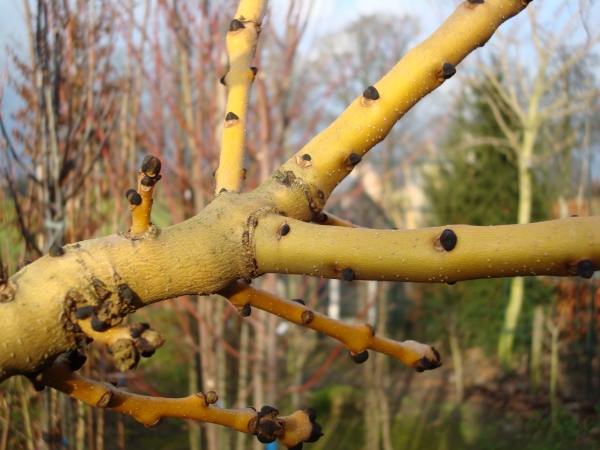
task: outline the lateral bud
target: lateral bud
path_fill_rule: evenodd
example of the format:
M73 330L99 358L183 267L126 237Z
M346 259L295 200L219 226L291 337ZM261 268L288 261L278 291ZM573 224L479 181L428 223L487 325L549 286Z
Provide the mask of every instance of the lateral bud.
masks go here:
M231 127L237 124L239 120L239 118L236 114L232 112L228 112L225 119L225 127Z
M442 69L437 73L437 77L439 81L443 81L449 79L456 73L456 69L454 65L448 62L446 62L442 65Z
M363 93L363 95L361 99L361 104L364 106L370 106L374 101L378 100L380 96L377 90L374 86L369 86Z
M236 19L234 19L230 24L229 31L232 32L236 32L240 30L245 28L245 25L240 21Z
M356 165L362 161L362 157L356 153L352 152L344 161L344 166L347 170L351 171Z

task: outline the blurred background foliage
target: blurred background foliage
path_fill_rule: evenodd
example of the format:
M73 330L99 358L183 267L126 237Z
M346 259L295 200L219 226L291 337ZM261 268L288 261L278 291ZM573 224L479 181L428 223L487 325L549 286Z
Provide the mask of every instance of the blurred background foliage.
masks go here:
M433 344L443 354L443 367L420 375L389 358L373 353L364 365L356 366L343 348L332 340L255 311L244 321L222 298L183 297L142 309L128 320L149 322L167 338L166 346L129 373L117 372L106 349L92 344L86 350L89 359L82 371L93 378L116 381L122 388L145 394L176 397L216 389L223 407L275 405L282 413L313 406L326 435L307 449L531 449L598 448L600 444L599 281L525 276L525 300L514 333L514 351L509 368L499 363L497 352L510 290L510 280L475 280L450 286L356 282L268 275L255 282L287 298L302 298L313 308L350 322L367 321L381 334L400 340L413 339ZM212 198L226 91L217 80L228 71L223 39L236 6L234 1L24 1L21 6L27 39L9 48L10 67L2 81L6 100L1 105L0 254L12 275L21 263L40 257L51 245L102 236L129 226L124 191L134 186L138 164L148 152L162 158L164 171L154 203L152 222L163 228L195 214ZM331 197L327 210L359 225L378 228L410 228L457 223L485 226L516 223L520 197L519 141L533 125L538 126L530 160L532 221L599 213L598 35L590 24L599 18L594 2L581 1L577 6L563 2L529 5L530 13L512 21L480 51L461 64L457 75L408 114ZM344 22L320 16L319 4L291 1L273 3L264 23L255 65L260 69L253 88L249 126L246 188L251 190L341 112L345 106L382 75L422 37L422 18L416 15L370 14ZM131 418L91 408L55 392L35 392L26 378L13 378L0 385L0 449L260 449L265 447L254 439L219 427L167 419L156 429L145 429ZM530 100L543 80L545 90L534 104Z

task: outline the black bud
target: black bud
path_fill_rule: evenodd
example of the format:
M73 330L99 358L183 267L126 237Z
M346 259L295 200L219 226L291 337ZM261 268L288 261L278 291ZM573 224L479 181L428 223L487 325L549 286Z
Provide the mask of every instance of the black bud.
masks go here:
M484 0L468 0L469 3L474 4L483 4L484 2Z
M358 354L354 355L351 354L352 358L356 364L361 364L367 361L369 356L368 351L364 351Z
M456 281L452 281L454 282L449 282L446 284L451 285L455 285L456 283Z
M355 153L350 153L350 155L348 157L349 161L353 164L351 165L356 165L361 162L362 158L361 156Z
M119 284L119 288L123 297L126 301L128 303L130 303L133 298L133 292L129 287L127 284L121 284L120 286Z
M374 86L370 86L363 92L363 96L367 99L372 100L376 100L380 98L379 94L377 90Z
M350 153L350 155L345 159L344 164L345 168L348 170L352 170L356 165L362 161L362 157L359 155L355 153Z
M258 414L258 419L262 418L266 416L274 417L278 415L280 413L279 412L276 408L266 405L261 408L261 410Z
M151 328L150 327L148 323L135 323L130 326L130 335L132 339L136 339L142 335L144 331L145 331Z
M156 184L157 178L148 176L149 175L145 175L140 182L143 186L153 186Z
M310 407L303 411L308 415L308 417L310 422L313 423L316 421L317 417L317 413L315 409Z
M583 278L592 278L595 270L593 262L590 260L582 260L578 262L577 267L577 275L578 275Z
M342 279L345 281L351 282L352 281L355 279L355 275L354 271L350 268L346 268L342 270L341 275Z
M326 213L322 213L321 219L321 223L324 223L328 221L328 215Z
M304 154L300 157L304 160L307 161L311 161L311 156L308 154Z
M102 321L95 315L92 316L91 325L93 330L98 332L102 332L105 331L110 328L109 324Z
M54 244L50 247L49 251L49 255L52 257L58 257L64 255L65 252L63 248Z
M251 72L252 71L254 76L256 76L256 75L258 71L259 70L255 67L250 67Z
M224 192L228 192L226 188L222 188L219 192L219 194Z
M244 24L238 20L237 19L233 19L231 23L229 29L230 32L234 32L245 28Z
M257 436L258 441L264 444L269 444L275 441L277 437L273 436L267 436L261 433L260 432Z
M228 112L225 119L227 121L234 121L239 120L239 117L235 114L232 112Z
M77 309L75 313L75 318L79 320L82 319L86 318L92 315L94 311L94 310L93 306L89 305Z
M226 86L225 77L227 76L225 75L221 77L219 81L221 85L222 84L224 86Z
M292 447L288 447L288 450L302 450L303 448L303 443L301 442L296 445Z
M69 361L69 366L72 371L77 371L83 366L87 359L87 356L84 355L80 353L76 350L75 350L68 353L67 357L68 363Z
M457 243L457 237L454 231L450 229L445 229L442 233L440 237L440 241L444 250L449 251L453 250Z
M141 196L137 191L133 189L129 189L126 193L126 197L129 203L129 204L137 206L141 204L142 200Z
M446 80L451 78L456 72L456 69L454 65L448 62L445 62L442 67L442 72L441 74L442 78Z
M320 437L324 435L323 431L322 433L322 428L318 423L314 423L312 428L310 437L305 441L308 442L316 442Z
M251 306L248 304L247 304L240 308L238 308L238 312L241 317L247 317L251 315L252 309L251 311Z
M294 299L291 301L298 303L302 305L306 305L305 304L304 300L300 299Z
M418 373L422 372L431 368L431 363L430 361L427 357L423 357L419 363L415 368Z
M281 236L285 236L289 233L291 229L289 225L290 224L285 223L281 225L280 230L280 234Z
M146 174L151 177L154 177L160 173L161 169L161 162L156 156L149 155L144 158L141 167L142 172Z
M155 351L156 350L146 350L141 352L141 357L148 358L149 358L154 355Z

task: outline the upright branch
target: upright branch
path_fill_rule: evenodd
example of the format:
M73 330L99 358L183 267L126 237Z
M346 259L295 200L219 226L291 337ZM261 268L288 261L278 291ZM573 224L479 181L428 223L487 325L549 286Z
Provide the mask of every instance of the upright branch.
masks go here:
M373 86L368 86L361 95L328 127L314 138L278 170L275 175L285 182L293 175L296 184L301 182L312 190L324 203L335 187L353 170L367 152L386 137L395 123L419 101L454 75L456 71L455 67L471 52L485 44L501 24L518 13L526 7L527 1L513 1L493 0L479 1L471 0L462 3L448 19L429 38L406 54L398 64ZM317 205L321 202L313 197Z
M216 183L216 192L220 194L221 190L240 192L242 182L245 178L245 170L243 166L246 147L246 133L248 106L251 86L257 73L257 68L252 66L262 22L266 10L267 0L242 0L230 25L226 40L226 44L230 65L228 73L221 78L221 83L225 85L228 93L225 119L223 125L220 160L219 167L215 173Z
M126 196L132 216L132 224L129 233L132 238L139 237L147 232L151 225L151 213L153 201L153 194L155 185L161 178L160 172L161 168L161 163L158 158L149 155L145 157L143 162L138 172L138 190L131 189L126 192Z

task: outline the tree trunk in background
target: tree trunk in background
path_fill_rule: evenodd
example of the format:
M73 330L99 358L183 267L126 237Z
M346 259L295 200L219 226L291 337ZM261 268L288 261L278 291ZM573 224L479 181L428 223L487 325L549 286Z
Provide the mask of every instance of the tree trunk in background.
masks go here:
M391 382L389 374L389 359L384 355L379 353L375 353L375 366L377 399L380 411L381 438L383 450L393 450L391 439L391 417L388 392L391 386ZM377 311L376 334L383 336L387 336L388 304L388 283L383 284L377 299Z
M464 396L464 374L462 357L457 335L456 328L457 314L455 310L451 315L450 322L448 325L451 354L454 369L456 393L456 403L462 403Z
M265 365L265 341L266 337L265 326L264 327L266 313L263 311L255 310L254 312L259 314L253 314L256 318L256 323L254 329L254 344L252 372L253 394L253 401L254 407L258 410L265 405L263 369ZM254 438L253 443L253 450L264 450L264 445Z
M556 423L559 405L558 406L557 392L559 361L559 338L560 330L559 326L553 323L550 317L546 317L546 323L551 335L551 358L550 381L550 396L552 420L552 426L556 428Z
M227 382L227 359L224 345L219 341L215 339L215 348L214 346L215 359L216 391L219 397L218 403L219 407L227 408L231 406L228 400ZM217 296L213 301L215 301L213 318L212 316L214 330L216 335L224 339L224 327L225 323L224 318L225 314L226 300ZM214 426L218 435L219 449L230 449L231 430L225 427L218 426Z
M31 419L29 409L29 396L28 392L29 388L29 383L23 385L23 377L17 377L16 382L16 386L20 400L23 417L24 426L25 430L26 445L28 450L34 450L34 441L32 429L31 424Z
M93 420L93 408L89 405L85 405L86 413L86 429L88 450L95 450L93 435L94 435Z
M8 434L11 424L11 408L13 400L12 392L14 391L14 387L15 381L18 377L12 377L8 382L8 389L5 391L3 401L4 417L2 434L0 438L0 450L7 450Z
M329 287L329 291L328 306L327 315L332 318L338 320L340 319L340 309L341 287L341 280L335 279L331 279L328 281Z
M498 353L503 368L508 371L512 370L513 353L513 347L518 320L522 307L524 296L524 280L523 276L518 276L511 279L509 299L508 303L506 307L504 323L499 342ZM518 224L525 224L529 223L531 219L532 199L532 177L531 170L533 150L537 134L537 129L535 130L529 130L524 133L523 142L518 154L518 178L519 186L518 209ZM537 102L533 101L531 107L533 111L537 112ZM515 274L518 275L532 275L525 267L522 274Z
M193 395L199 393L199 382L198 375L199 371L198 362L198 355L196 351L190 348L191 357L188 361L188 394ZM190 450L201 450L201 424L197 422L188 421L189 431L189 440ZM194 320L190 316L190 321Z
M96 450L104 450L104 419L105 417L103 409L97 408L96 413L97 417L95 439L96 437Z
M76 450L84 450L85 446L85 426L86 428L85 419L86 405L81 401L77 400L77 409L76 414L77 418L76 427L76 437L75 446ZM118 415L120 416L122 421L122 415Z
M545 317L544 308L539 304L535 309L532 327L531 357L530 364L530 388L532 393L536 394L540 386L541 378L541 360L543 344L544 326Z
M118 414L117 421L117 449L120 450L125 450L125 438L124 415L122 414Z
M215 339L209 330L199 324L199 334L202 382L202 392L216 391L217 387L216 372ZM214 329L216 319L214 315L214 311L215 299L211 296L198 300L197 308L201 318ZM207 450L220 450L219 441L219 435L216 425L209 424L204 427L207 445Z
M365 429L365 443L364 448L367 450L380 450L381 426L382 422L378 391L382 380L377 376L381 376L381 370L378 370L377 353L371 352L370 355L371 360L363 364L363 381L364 403L363 410ZM370 281L361 283L360 295L362 296L361 309L366 308L366 319L358 319L358 322L365 322L375 327L379 324L374 323L376 307L375 304L368 304L373 300L378 301L375 297L377 290L377 282Z
M237 398L236 402L239 409L247 406L248 369L249 343L250 325L242 319L241 323L239 352L240 351L238 376L237 391ZM235 450L244 450L249 437L244 433L237 433Z

